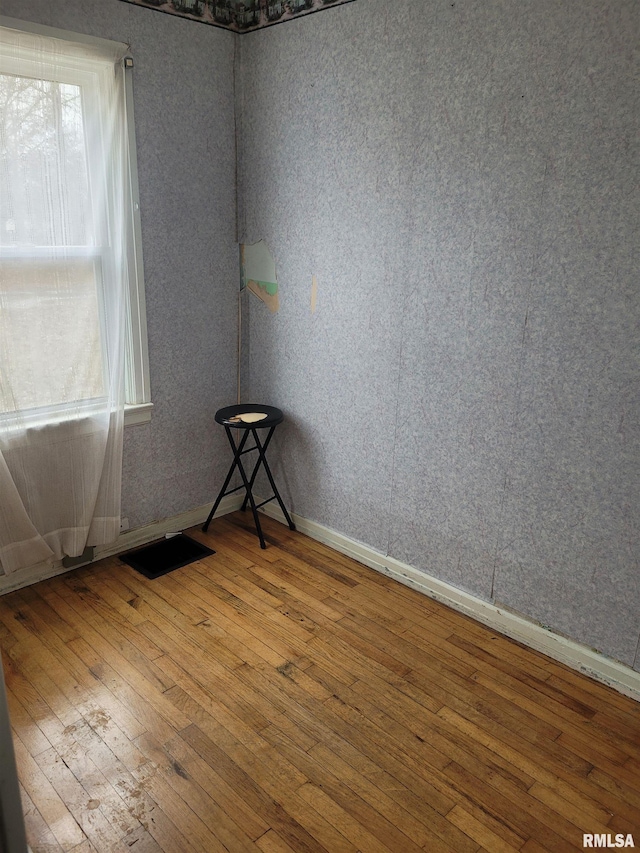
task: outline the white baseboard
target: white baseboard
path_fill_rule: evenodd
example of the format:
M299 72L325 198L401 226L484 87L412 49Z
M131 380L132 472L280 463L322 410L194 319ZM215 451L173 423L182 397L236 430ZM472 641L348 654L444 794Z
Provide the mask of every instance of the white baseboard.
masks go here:
M211 508L211 503L172 517L121 533L117 540L107 545L95 546L94 557L91 562L121 553L161 538L170 533L175 533L203 523L206 519ZM62 565L59 560L51 564L47 563L25 570L20 570L8 575L0 576L0 595L4 594L72 570ZM215 515L216 518L227 514L239 509L242 503L242 497L238 495L229 495L222 499ZM85 563L71 567L77 568Z
M321 524L291 512L292 519L299 531L372 568L462 613L515 640L605 684L640 702L640 674L624 664L609 658L588 647L554 633L546 628L504 608L476 597L411 566L375 550ZM259 511L285 524L285 518L278 506L272 503L265 506Z
M325 526L291 512L292 518L298 530L369 567L386 575L470 617L507 636L607 685L628 696L640 701L640 673L581 644L556 634L544 627L504 608L476 597L409 565L390 557ZM169 518L122 533L114 543L96 547L93 561L121 553L165 536L204 523L210 509L209 504ZM71 570L57 562L0 577L0 595ZM234 495L223 498L214 517L225 515L241 508L242 496ZM283 523L287 523L279 508L272 504L266 504L260 511Z
M176 533L203 524L207 517L211 508L211 504L205 505L170 518L128 531L122 532L116 541L108 545L96 546L94 560L100 559L120 553L163 537L167 534ZM239 495L228 495L222 499L215 513L215 518L225 515L240 509L243 498Z

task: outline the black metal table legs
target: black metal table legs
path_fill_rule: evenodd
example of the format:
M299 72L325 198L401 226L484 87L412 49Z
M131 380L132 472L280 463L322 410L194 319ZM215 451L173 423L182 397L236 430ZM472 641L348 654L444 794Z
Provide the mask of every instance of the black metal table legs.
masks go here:
M271 427L263 444L260 441L256 427L244 428L244 433L238 444L236 444L231 428L225 424L225 430L234 455L233 461L223 485L216 499L202 530L206 532L213 517L223 497L234 492L244 489L245 493L242 510L246 510L247 502L250 504L255 525L261 548L265 550L266 546L257 510L270 501L277 500L291 530L295 530L295 526L279 494L266 458L266 451L275 430L275 425ZM252 490L261 465L266 474L273 492L272 496L256 505ZM242 455L258 450L258 459L248 479L242 461ZM242 479L242 485L226 491L236 467ZM249 448L244 448L250 433L253 437L255 445Z

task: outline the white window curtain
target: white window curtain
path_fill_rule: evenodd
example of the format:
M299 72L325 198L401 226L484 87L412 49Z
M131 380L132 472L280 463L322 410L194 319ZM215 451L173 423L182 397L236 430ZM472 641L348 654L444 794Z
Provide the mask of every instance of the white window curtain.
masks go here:
M124 404L124 364L128 242L131 230L123 58L126 45L77 43L0 26L0 565L5 574L82 553L86 546L112 542L119 534Z

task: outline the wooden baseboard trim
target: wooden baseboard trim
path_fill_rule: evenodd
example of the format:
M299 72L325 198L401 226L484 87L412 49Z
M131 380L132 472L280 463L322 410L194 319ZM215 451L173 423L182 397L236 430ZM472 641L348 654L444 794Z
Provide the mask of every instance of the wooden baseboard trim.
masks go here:
M121 533L116 541L107 545L95 546L93 562L103 558L126 552L132 548L140 546L161 538L169 533L175 533L203 523L206 519L211 508L211 503L172 517ZM0 576L0 595L7 593L71 570L57 561L52 564L44 564L25 570L21 570L8 575ZM230 495L222 499L215 515L216 518L238 510L242 503L242 497L238 495ZM72 568L89 564L85 563Z
M458 611L515 640L605 684L640 702L640 673L621 663L577 642L561 636L513 611L474 596L409 565L390 557L321 524L291 513L294 523L299 531L372 568ZM259 511L286 524L283 514L275 504L267 504Z

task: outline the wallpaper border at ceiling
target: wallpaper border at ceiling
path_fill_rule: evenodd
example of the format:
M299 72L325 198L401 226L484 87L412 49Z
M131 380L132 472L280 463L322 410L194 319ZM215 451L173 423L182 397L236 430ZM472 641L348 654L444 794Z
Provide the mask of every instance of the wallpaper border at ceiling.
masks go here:
M125 2L219 27L242 33L270 26L350 2L355 0L122 0Z

